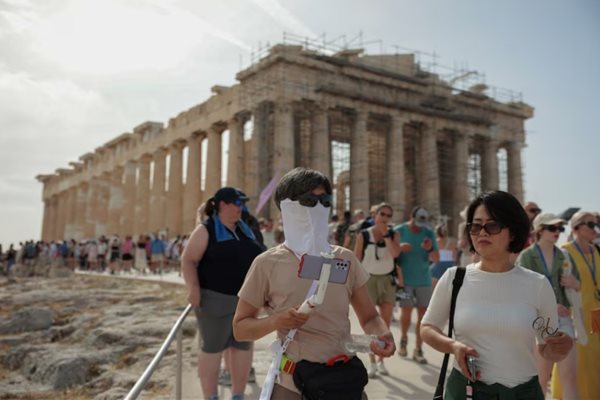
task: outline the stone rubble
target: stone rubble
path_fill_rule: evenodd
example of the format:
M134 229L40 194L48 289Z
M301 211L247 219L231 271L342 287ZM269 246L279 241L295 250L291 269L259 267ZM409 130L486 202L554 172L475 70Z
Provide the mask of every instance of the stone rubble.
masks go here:
M45 277L21 278L0 278L0 384L3 394L1 398L27 399L32 398L64 398L65 390L75 390L86 398L102 400L122 399L133 386L160 347L185 305L184 290L175 285L67 274L64 278L54 279ZM175 378L175 344L172 345L144 392L143 398L170 398ZM195 318L189 317L184 324L184 353L190 353L196 330Z

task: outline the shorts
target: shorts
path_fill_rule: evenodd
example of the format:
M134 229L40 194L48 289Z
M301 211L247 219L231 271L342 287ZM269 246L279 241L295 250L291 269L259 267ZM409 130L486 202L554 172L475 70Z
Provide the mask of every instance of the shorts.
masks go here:
M163 260L163 254L152 254L151 257L151 262L162 262Z
M453 266L455 266L455 262L453 261L439 261L441 262L434 263L429 267L432 278L438 279L439 280L446 270Z
M133 259L133 256L130 254L126 253L122 255L122 260L125 261L129 261Z
M394 304L395 300L395 295L396 289L393 280L392 276L388 274L384 275L375 275L371 274L369 279L367 283L367 288L368 292L373 304L378 305L385 303Z
M428 307L429 302L431 298L433 290L432 286L416 287L405 286L404 289L406 293L412 295L413 300L400 300L400 307L415 307L424 308Z
M115 262L115 261L119 260L120 256L119 258L119 253L117 252L111 252L110 259L111 262Z
M228 295L206 289L201 289L201 307L195 307L194 311L196 315L200 337L200 347L203 352L208 353L219 353L230 347L242 350L250 350L252 342L239 342L233 336L233 328L232 324L236 306L237 306L237 296Z

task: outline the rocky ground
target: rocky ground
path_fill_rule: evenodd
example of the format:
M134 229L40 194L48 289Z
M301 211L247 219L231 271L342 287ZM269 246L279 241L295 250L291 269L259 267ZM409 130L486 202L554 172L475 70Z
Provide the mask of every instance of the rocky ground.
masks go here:
M0 399L88 399L107 400L124 398L154 356L186 304L184 290L178 285L118 279L108 277L75 275L64 272L46 275L59 277L0 277ZM172 398L175 378L175 343L173 343L140 398ZM186 363L190 359L196 330L194 317L190 316L184 323L184 352Z

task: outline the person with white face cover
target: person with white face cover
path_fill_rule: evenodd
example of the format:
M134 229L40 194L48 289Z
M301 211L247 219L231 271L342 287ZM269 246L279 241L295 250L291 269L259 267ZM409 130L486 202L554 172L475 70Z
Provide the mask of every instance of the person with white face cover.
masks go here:
M384 343L382 348L371 344L371 349L380 357L390 357L395 351L394 340L386 324L379 316L368 295L366 284L369 276L351 251L328 243L328 219L331 208L331 183L321 172L303 168L296 168L282 177L275 191L275 201L282 214L285 242L267 251L255 259L238 294L239 300L233 323L234 334L237 340L254 341L276 330L279 339L283 340L291 329L299 329L285 352L278 381L273 388L271 399L302 399L301 391L294 382L296 375L287 365L298 367L300 360L323 365L336 357L354 360L344 347L341 339L350 335L350 322L347 308L352 305L365 333L378 336ZM330 253L336 258L350 261L350 266L346 282L342 284L329 283L323 302L307 314L297 312L312 284L311 280L298 278L298 268L303 255L319 256L323 253ZM267 312L267 317L259 317L258 312L262 307ZM352 384L350 375L348 385Z

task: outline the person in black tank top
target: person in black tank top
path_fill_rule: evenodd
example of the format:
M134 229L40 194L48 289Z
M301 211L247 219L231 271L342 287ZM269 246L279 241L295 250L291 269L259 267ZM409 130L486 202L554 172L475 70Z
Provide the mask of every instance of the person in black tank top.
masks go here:
M216 398L218 391L218 375L223 351L228 349L232 388L234 398L243 398L252 359L251 342L237 342L233 336L232 321L238 299L237 294L255 257L263 251L263 247L257 240L253 232L241 219L243 206L248 199L241 191L231 187L225 187L218 190L213 197L207 201L205 211L209 218L193 231L181 257L181 266L188 293L188 299L194 307L202 340L202 345L198 357L198 373L205 398Z

